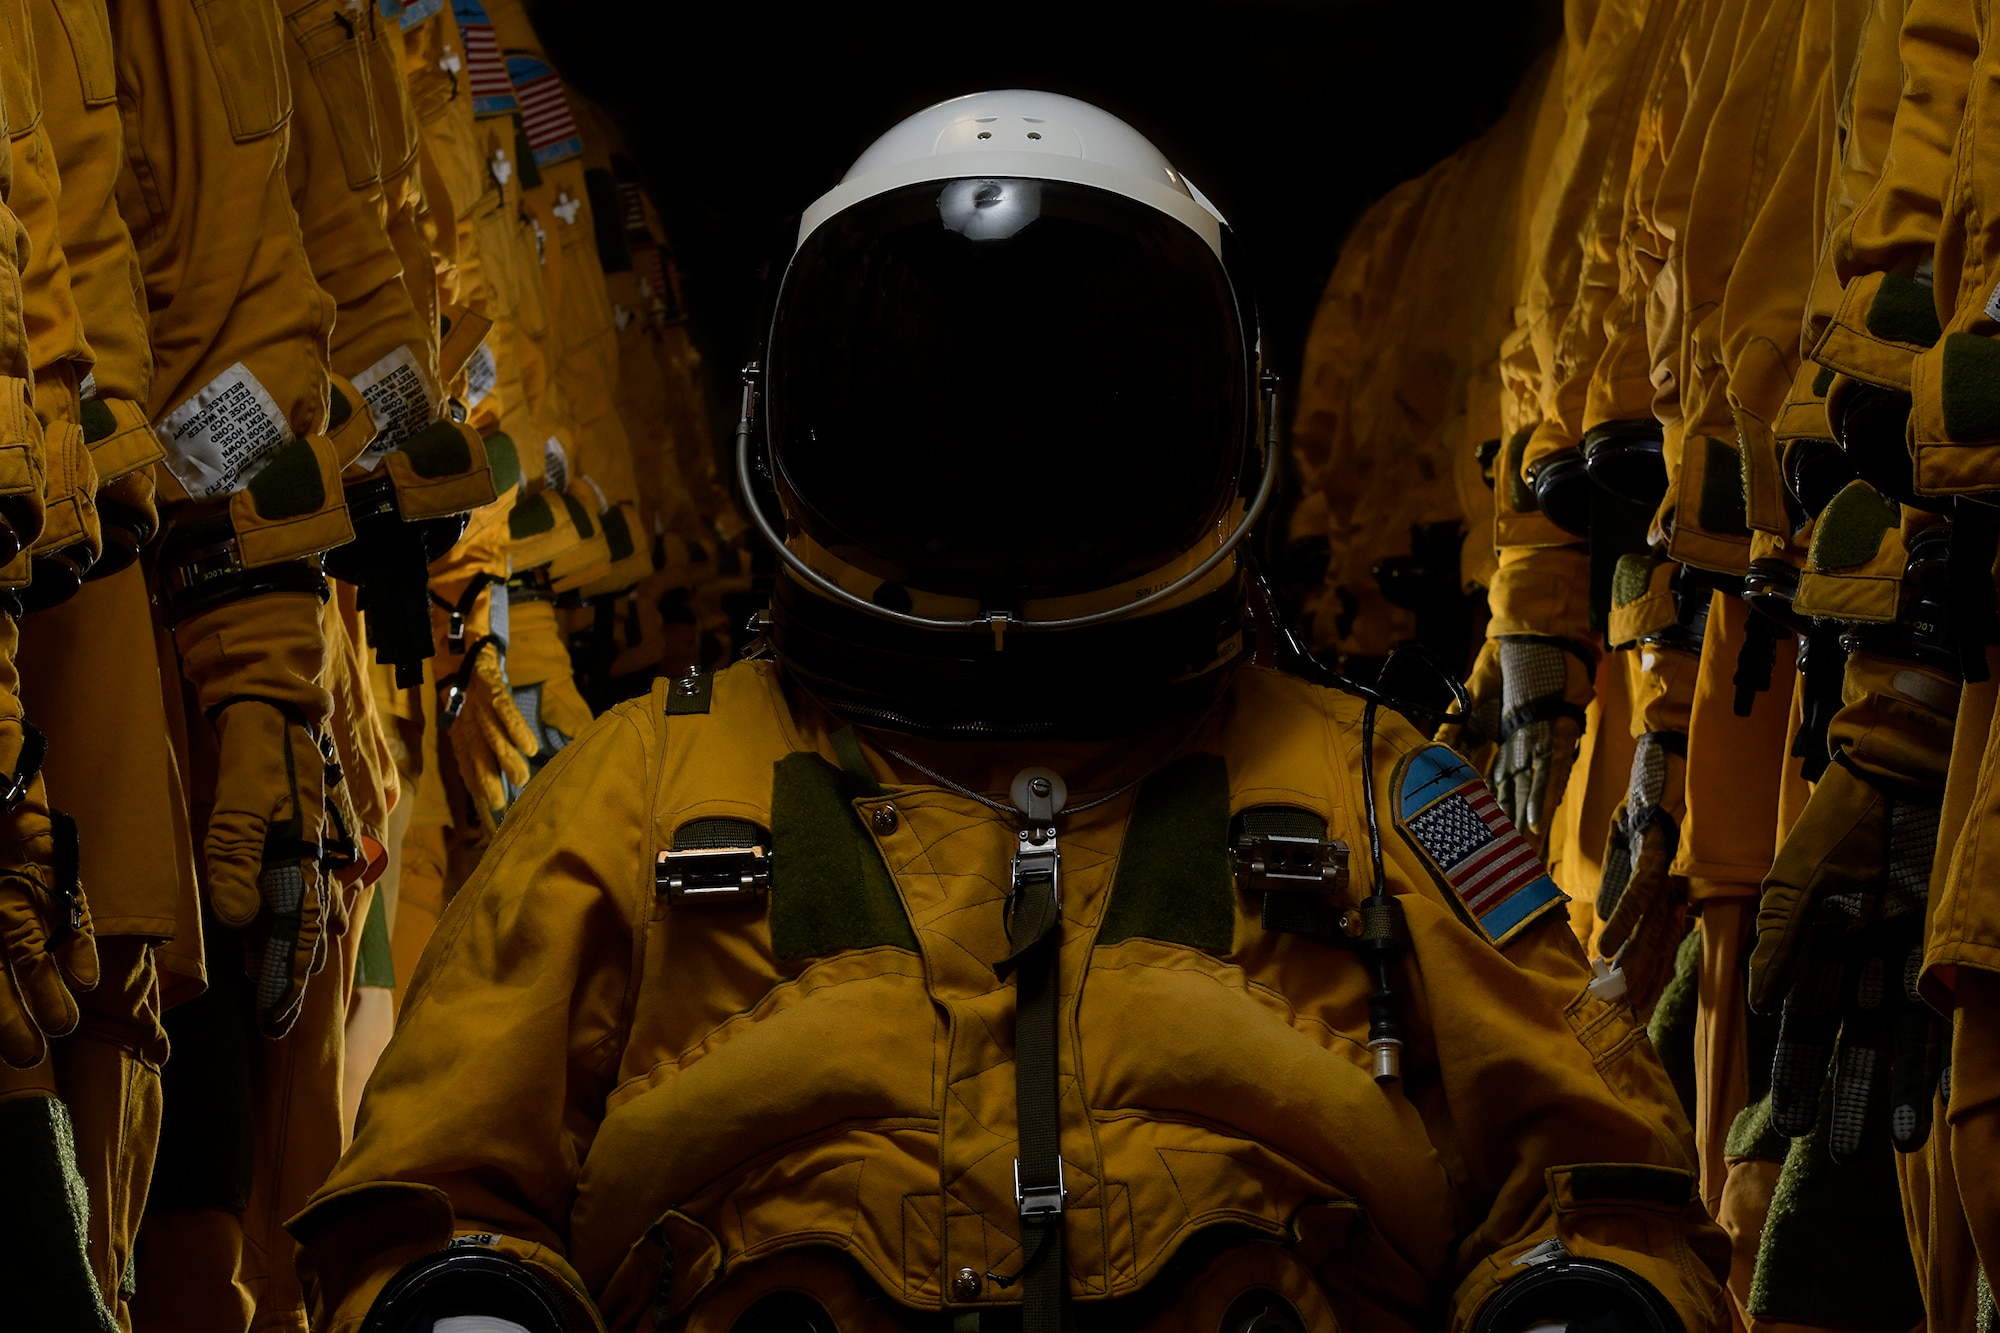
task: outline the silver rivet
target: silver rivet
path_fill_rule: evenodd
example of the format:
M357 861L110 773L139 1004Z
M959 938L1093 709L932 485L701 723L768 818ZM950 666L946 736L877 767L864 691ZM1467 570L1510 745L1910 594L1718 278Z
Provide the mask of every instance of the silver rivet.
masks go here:
M980 1276L974 1269L966 1267L958 1270L954 1276L952 1286L954 1298L961 1301L969 1301L977 1298L980 1294L982 1287Z
M872 816L872 825L877 834L886 836L895 832L899 824L899 814L893 805L882 805L875 809Z

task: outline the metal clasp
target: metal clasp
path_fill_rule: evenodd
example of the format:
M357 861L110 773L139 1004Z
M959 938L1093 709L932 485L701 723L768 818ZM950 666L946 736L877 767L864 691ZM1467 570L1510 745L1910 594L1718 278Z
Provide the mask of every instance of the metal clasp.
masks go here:
M1021 1217L1030 1220L1039 1220L1062 1215L1066 1198L1066 1185L1063 1162L1058 1158L1057 1183L1047 1186L1022 1187L1020 1175L1020 1161L1018 1157L1014 1161L1014 1185L1017 1208Z
M1020 832L1018 849L1011 863L1010 885L1011 893L1010 902L1017 908L1031 889L1046 881L1057 910L1061 907L1059 868L1060 854L1056 830L1052 827L1038 827Z
M656 864L656 891L665 894L671 906L699 908L732 908L753 905L769 891L771 855L763 846L688 849L660 852Z
M1307 891L1326 898L1342 893L1348 885L1348 846L1339 840L1263 833L1239 836L1231 852L1237 887L1245 892Z

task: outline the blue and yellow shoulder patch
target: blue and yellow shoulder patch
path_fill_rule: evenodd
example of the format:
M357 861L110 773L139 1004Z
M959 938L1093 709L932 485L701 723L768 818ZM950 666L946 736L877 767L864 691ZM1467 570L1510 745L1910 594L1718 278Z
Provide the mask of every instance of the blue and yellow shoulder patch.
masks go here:
M1413 752L1398 765L1392 788L1396 795L1394 819L1397 829L1428 866L1439 885L1454 894L1468 919L1498 947L1504 947L1538 918L1569 901L1546 872L1535 852L1500 808L1485 781L1451 749L1435 743Z
M443 0L378 0L378 8L383 18L397 21L401 30L407 30L416 26L440 12L443 6Z

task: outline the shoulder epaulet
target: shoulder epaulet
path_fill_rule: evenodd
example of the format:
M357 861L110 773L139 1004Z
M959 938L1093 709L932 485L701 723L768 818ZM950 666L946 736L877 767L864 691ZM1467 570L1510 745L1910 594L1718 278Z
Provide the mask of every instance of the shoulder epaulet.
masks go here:
M668 716L702 714L710 713L712 699L713 675L699 670L691 670L688 674L668 684L665 711Z
M1442 744L1429 744L1402 758L1392 780L1395 827L1423 860L1440 887L1451 893L1468 920L1497 947L1505 947L1531 924L1568 901L1482 779L1460 756Z

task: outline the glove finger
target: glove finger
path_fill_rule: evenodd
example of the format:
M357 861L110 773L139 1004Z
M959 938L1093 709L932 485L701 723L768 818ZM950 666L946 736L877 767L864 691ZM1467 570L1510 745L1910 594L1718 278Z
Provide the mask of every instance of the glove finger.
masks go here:
M17 882L7 887L11 900L0 935L21 1007L30 1021L48 1036L62 1036L75 1029L81 1013L52 955L47 950L47 933L39 913L24 895L32 891Z
M95 989L100 980L99 957L95 941L86 917L85 928L71 933L53 952L52 956L72 991L88 992Z
M1905 1154L1922 1148L1930 1136L1940 1071L1944 1060L1940 1036L1943 1025L1926 1005L1906 1003L1898 1007L1891 1036L1890 1132L1894 1149Z
M497 827L499 815L504 812L506 800L495 756L489 748L477 722L466 722L462 716L460 725L449 733L461 780L476 815L490 830Z
M1545 832L1547 811L1546 804L1550 798L1553 763L1549 757L1545 756L1536 760L1528 770L1527 779L1528 789L1523 803L1527 816L1525 826L1530 832L1539 836Z
M526 724L510 698L496 700L494 709L481 709L477 719L480 735L501 774L517 788L525 786L532 773L526 756L538 753L540 746L532 741L526 747L516 744L499 710L503 706L524 728Z
M1850 1013L1843 1024L1833 1063L1831 1121L1827 1143L1830 1157L1839 1165L1852 1161L1864 1146L1878 1082L1884 1074L1889 1028L1886 1014L1877 1012L1865 1014Z
M1809 1132L1817 1121L1820 1094L1833 1048L1838 1021L1830 1016L1797 1014L1788 1010L1781 1020L1779 1037L1775 1047L1771 1087L1772 1127L1787 1138L1798 1138Z
M271 1037L282 1036L292 1022L305 978L296 965L306 885L304 868L297 860L281 860L263 868L259 877L259 891L268 908L251 937L251 962L256 1004L263 1030Z
M478 674L486 686L486 698L499 735L511 746L525 755L532 756L538 752L539 744L537 736L513 701L511 689L498 661L490 656L482 656ZM496 753L504 747L495 744Z
M22 1001L18 984L12 969L0 968L0 1057L8 1066L18 1069L32 1068L40 1063L47 1055L47 1042L39 1025L31 1019Z
M248 811L217 809L211 818L204 844L204 856L208 873L210 905L223 925L238 929L246 927L255 920L263 904L258 885L269 821Z

